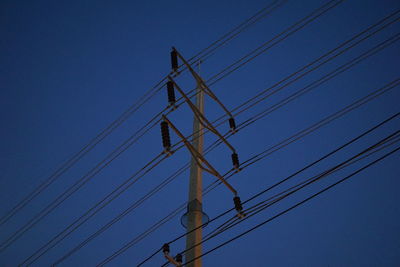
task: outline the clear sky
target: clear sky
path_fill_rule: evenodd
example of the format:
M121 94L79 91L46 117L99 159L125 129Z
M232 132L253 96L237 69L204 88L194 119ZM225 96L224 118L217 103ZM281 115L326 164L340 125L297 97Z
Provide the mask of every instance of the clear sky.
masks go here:
M323 5L337 5L210 87L227 108L231 110L398 10L400 2L395 0L299 1L224 0L216 1L11 1L3 0L0 4L0 137L0 214L2 218L70 158L170 72L170 50L173 45L185 58L189 59L267 5L277 6L274 10L211 54L197 69L205 80L281 33ZM400 262L400 200L399 196L400 158L397 152L301 206L204 257L203 266L398 266ZM236 117L238 125L381 44L385 47L307 93L263 117L228 139L236 149L242 162L312 125L400 77L399 13L394 13L388 26L381 24L357 40L365 39L320 66ZM90 175L88 182L8 246L6 240L99 163L116 148L168 105L164 86L150 100L46 189L8 220L0 225L0 266L15 266L20 264L160 153L163 149L158 124L96 175ZM400 86L396 86L380 96L255 163L232 177L230 182L244 200L286 177L400 111ZM65 260L58 266L95 266L186 201L189 172L185 172ZM95 215L35 261L31 266L49 266L137 201L190 160L190 153L184 147L163 161ZM206 251L278 213L396 148L399 144L395 143L285 199L204 244ZM400 128L400 117L396 118L324 161L256 200L254 204L345 160L377 142ZM110 262L106 266L134 266L159 248L185 231L180 222L183 211ZM233 206L232 195L226 187L220 185L203 198L203 210L212 218ZM191 133L193 115L185 104L167 116L186 136ZM207 159L222 174L231 169L230 151L223 145L207 154ZM225 113L207 96L204 114L212 121ZM186 93L196 85L189 72L184 72L175 80ZM165 260L160 252L143 266L160 266ZM172 255L185 249L184 238L170 245ZM205 234L235 214L231 214L203 229ZM204 174L204 187L215 181L215 177ZM208 133L205 138L206 147L217 139ZM217 128L224 134L229 128L227 122ZM171 132L172 144L180 139Z

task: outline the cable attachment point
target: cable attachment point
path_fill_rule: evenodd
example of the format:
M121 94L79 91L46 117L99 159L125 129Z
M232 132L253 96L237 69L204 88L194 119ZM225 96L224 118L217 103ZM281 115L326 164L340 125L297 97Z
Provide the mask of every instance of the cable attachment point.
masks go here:
M233 117L232 116L229 120L229 124L232 134L233 134L237 132L236 129L236 125L235 121Z
M236 196L233 199L235 208L238 213L237 215L239 218L243 218L245 216L243 212L243 208L241 202L240 197Z
M182 264L183 260L181 259L183 259L182 254L178 253L175 258L175 259L178 264Z
M175 258L175 259L171 256L169 255L170 251L170 248L168 243L165 243L162 247L163 253L165 258L171 263L178 267L181 266L182 266L182 256L181 254L177 254Z
M172 50L170 54L171 56L171 67L173 72L177 73L178 67L178 55L176 50L173 46L172 49Z
M169 155L172 155L171 148L171 144L169 130L169 126L167 122L166 121L162 121L160 125L161 126L162 144L163 142L164 152L165 153Z
M232 153L231 157L233 166L236 171L240 171L239 164L240 166L239 161L238 154L236 153Z
M167 84L167 90L169 106L172 107L173 107L174 110L175 108L175 104L176 100L175 96L174 83L172 81L168 81Z
M165 254L169 254L170 252L170 248L168 243L165 243L162 247L163 253Z

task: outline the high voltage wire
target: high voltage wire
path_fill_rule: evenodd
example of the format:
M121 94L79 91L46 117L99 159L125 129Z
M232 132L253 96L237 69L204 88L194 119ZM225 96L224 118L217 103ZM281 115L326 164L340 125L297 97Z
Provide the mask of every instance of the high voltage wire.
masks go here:
M373 100L392 89L400 85L400 78L395 79L384 86L374 91L359 99L351 104L328 116L307 128L300 131L276 145L273 146L253 156L242 163L241 164L241 168L242 170L250 166L263 159L269 155L307 135L331 122L332 121ZM213 185L209 190L213 189L221 183L217 181L210 185ZM225 177L223 177L227 180L235 174L232 173Z
M128 212L124 212L124 216L135 208L142 203L152 195L160 190L164 186L173 180L177 175L173 175L173 176L168 178L159 186L158 186L148 194L135 203L135 204L126 210ZM58 235L47 243L47 244L41 247L36 253L37 253L52 242L67 230L71 229L72 225L76 223L81 219L89 213L87 212L78 219L76 220ZM83 222L87 221L88 217L76 227L72 228L72 232L73 231L78 227L83 224ZM365 60L365 56L369 56L373 53L365 53L362 55ZM61 238L61 239L51 246L52 247L66 237L67 236L65 236ZM360 61L353 62L356 60L353 60L349 62L353 64L353 65L359 62ZM380 50L375 50L375 51L373 49L368 51L368 52L373 51L376 53L376 52ZM387 26L388 24L383 27L377 31L373 32L375 33ZM89 218L93 216L95 214L91 214ZM29 259L35 255L34 253L32 256L27 259ZM361 39L365 41L366 38ZM379 46L377 47L383 49L381 48L383 47ZM46 252L39 254L42 255ZM356 58L358 59L362 56L358 57ZM366 37L373 35L371 34ZM350 47L352 47L356 44L352 44L354 45ZM358 44L360 41L356 43ZM110 201L106 203L108 204ZM69 231L69 233L67 235L71 233ZM182 173L183 171L179 172ZM103 208L104 206L100 207ZM339 69L343 67L338 68ZM45 250L48 251L48 249ZM369 29L371 28L370 26ZM109 227L108 225L107 228ZM85 242L87 241L86 239Z
M184 255L188 251L204 243L228 230L233 227L241 223L276 203L306 187L317 181L334 173L363 159L368 157L377 152L394 144L399 141L398 136L399 130L394 133L384 138L375 144L335 166L298 184L271 197L266 200L262 201L243 211L246 216L242 219L238 219L237 216L233 217L236 221L231 222L231 218L213 231L207 234L207 235L202 241L183 251L179 252L179 254ZM387 145L384 145L389 142L395 138L397 134L397 140L394 141ZM260 209L253 211L248 211L258 206ZM161 266L165 266L165 264ZM287 193L284 195L282 194ZM276 197L281 196L278 198Z
M321 127L320 125L319 127ZM375 94L375 96L376 96L376 95ZM365 102L364 101L364 103L365 103ZM316 129L316 128L315 127L315 129ZM306 132L306 134L307 134L307 133ZM276 151L276 150L275 149L275 151Z
M367 130L362 133L356 137L328 153L297 171L287 177L272 185L268 187L264 190L246 200L242 203L243 205L264 194L276 187L286 182L295 177L301 173L312 167L340 151L352 144L391 121L399 116L400 112L398 112L378 124ZM166 243L171 244L186 236L192 232L224 216L234 210L234 208L231 208L215 217L208 222L183 234ZM99 265L103 265L119 255L130 247L124 245L125 250L121 249L105 260ZM141 262L138 266L147 261L159 252L161 251L161 247L160 249L155 251L152 255ZM130 243L126 244L130 246Z
M149 121L146 125L141 128L132 136L128 139L121 145L109 155L107 157L88 173L85 176L85 178L90 177L87 179L89 179L99 172L101 170L107 166L117 157L123 152L130 147L130 146L138 141L140 137L141 137L157 124L160 120L156 120L162 113L168 109L169 108L165 108L164 110L159 113ZM157 85L160 85L166 79L164 79ZM80 179L77 183L84 181L84 179ZM106 163L107 158L111 158L110 157L112 158L107 162ZM112 156L115 152L117 156ZM75 186L76 186L76 182L71 188ZM273 10L269 10L268 13L269 13ZM119 152L118 151L119 149L123 149ZM93 174L89 174L93 172L96 172ZM101 164L105 164L102 167ZM33 199L31 197L29 201ZM37 195L36 192L34 197ZM255 23L254 21L251 25ZM274 7L274 9L276 8L278 7ZM145 128L149 126L149 128ZM26 202L25 206L28 202ZM265 13L263 16L266 15ZM243 30L239 31L242 32ZM101 168L98 170L96 169ZM42 189L40 192L43 191ZM281 6L281 4L278 5Z
M102 169L108 165L110 163L119 155L129 147L129 146L125 148L120 152L117 152L117 156L114 157L102 167L92 175L90 175L87 179L87 180L82 179L77 182L82 182L82 186L92 177ZM22 232L27 232L25 231L29 229L32 228L28 226L29 224L33 224L33 222L36 219L34 218L17 231ZM8 244L3 244L3 247L7 247L18 238L13 238L17 236L15 233L14 235L7 240ZM152 124L152 126L143 132L139 137L135 139L137 141L140 137L157 124L159 120L158 121ZM140 129L142 130L153 121L157 118L156 117L160 115L160 112L157 116L152 119L143 127ZM57 206L66 199L60 201L60 203L56 204ZM75 187L76 183L71 187L70 188ZM22 230L22 229L28 227L26 230ZM44 216L48 214L46 211ZM40 217L41 216L36 216L36 218ZM329 10L325 10L324 12L328 11ZM113 151L111 154L115 153ZM77 189L73 191L74 193ZM37 222L34 223L35 225ZM17 235L20 236L22 235Z
M400 18L396 18L395 20L391 21L374 31L367 35L350 46L335 54L325 60L312 68L308 70L292 80L280 87L276 89L269 94L260 98L259 97L264 94L268 92L273 88L274 88L279 84L274 84L274 85L264 90L255 97L251 98L250 100L246 101L246 105L247 104L251 103L249 106L233 114L237 115L250 108L256 104L264 100L268 97L286 87L313 71L341 55L370 37L386 28L394 23L399 21ZM375 46L371 49L344 65L332 72L333 73L338 71L343 68L347 69L346 65L352 66L353 62L361 60L365 57L372 55L378 51L380 51L380 47L385 47L393 43L398 40L399 33ZM330 53L337 49L334 49L326 54ZM258 100L253 103L250 102L255 101L253 100ZM245 106L241 105L240 107ZM398 13L399 11L395 12Z
M245 201L244 200L243 205L256 198L266 193L272 189L285 182L293 178L299 174L334 154L357 141L363 137L387 123L400 115L400 113L397 113L384 121L373 127L341 146L308 165L303 168L262 191L254 195ZM395 142L399 141L398 136L399 130L394 133L383 139L361 152L340 164L321 173L305 181L307 182L313 179L319 179L327 175L331 174L335 171L349 163L355 163L354 159L356 159L366 153L393 140L394 138L398 138ZM171 241L167 242L167 244L171 244L182 238L186 236L190 233L206 225L204 224L186 233L179 236ZM235 209L231 208L210 220L207 224L208 224L218 219ZM144 263L149 260L152 256L141 262L138 266L142 265ZM388 146L385 146L373 152L375 153ZM153 256L161 250L157 250L156 253L152 253ZM211 238L206 238L202 243L206 241ZM181 254L190 249L190 248L180 253ZM244 212L249 210L252 208L248 208ZM245 219L249 217L247 213ZM393 142L388 145L393 145ZM369 156L369 154L363 157ZM357 159L361 160L362 158ZM260 202L261 204L264 202ZM243 221L244 219L240 220Z
M275 1L263 8L258 12L254 15L223 36L226 40L219 39L211 45L215 45L214 48L210 49L206 51L209 47L198 53L195 57L203 53L202 57L198 61L204 62L215 53L213 52L218 48L224 45L229 41L236 37L245 30L272 12L276 9L280 7L288 1L284 0L282 1ZM190 60L193 58L189 59Z
M281 32L260 46L254 49L244 56L226 67L222 70L216 74L207 79L206 82L209 86L213 85L221 80L234 71L247 64L265 52L306 26L324 14L340 4L346 0L331 0L314 10L309 14L298 21L282 32ZM187 93L190 99L197 95L195 88ZM182 97L177 100L178 106L180 101L184 102ZM235 66L237 66L233 69L230 69ZM330 6L333 2L334 5ZM284 36L281 38L279 37Z
M69 159L64 163L53 173L44 181L24 198L19 202L9 211L0 219L0 226L4 224L8 221L18 212L22 209L47 188L63 174L68 170L83 157L88 153L99 143L116 129L120 125L131 115L139 109L147 100L142 100L146 98L148 93L147 93L124 112L115 120L90 141ZM158 87L165 79L165 78L157 84L154 88Z
M260 99L263 100L275 93L285 88L294 82L317 69L360 43L375 34L381 31L400 19L397 18L385 24L381 27L365 36L364 37L343 50L338 52L337 54L333 54L334 52L355 40L359 37L378 26L395 15L399 14L400 10L398 10L376 23L347 40L335 48L331 50L287 76L278 82L267 88L238 106L232 109L234 116L236 116L247 110L257 104L261 102L261 101L252 102L266 93L275 88L270 94ZM321 78L320 84L334 77L372 55L398 40L397 35L391 38L390 38L364 53L358 57L347 63ZM294 94L289 98L284 99L285 103L287 103L302 95L317 86L317 85L310 84L307 89L306 87ZM216 126L218 126L227 121L227 118L224 121L218 122L227 116L225 114L217 119L212 123L220 122ZM332 56L321 62L316 66L309 70L306 69L332 54ZM299 74L300 75L285 84L283 83ZM250 105L238 111L237 110L250 103ZM308 70L302 74L301 72L305 70ZM279 104L282 105L283 102ZM277 88L276 87L282 85Z
M305 203L317 196L330 189L347 180L353 176L361 172L379 162L400 150L400 147L397 148L387 153L381 157L368 164L361 168L357 170L336 182L328 186L316 193L285 210L262 222L234 237L209 250L201 255L189 261L182 265L183 266L216 250L228 244L249 233L277 218Z
M361 134L342 145L309 164L297 171L287 177L272 185L268 187L264 190L246 200L242 202L243 205L264 194L278 186L286 182L295 177L301 173L312 167L340 151L364 137L374 131L383 126L387 123L398 117L400 114L400 112L398 112L378 124L367 130L362 133ZM171 241L167 243L169 244L175 242L188 234L188 232ZM213 219L214 220L228 213L224 212ZM228 211L235 210L233 208ZM196 230L197 229L193 229L192 232Z
M353 59L338 67L332 71L315 81L311 83L275 104L263 110L250 118L249 118L242 122L238 127L244 127L251 124L260 118L264 117L274 111L307 93L340 74L347 70L380 51L384 49L390 45L396 42L400 39L400 32L382 42L365 52ZM243 109L234 114L235 116L249 109L262 101L258 101L250 106ZM290 84L286 84L274 90L271 94L283 89ZM227 138L233 135L232 133L228 132L223 136ZM215 123L224 117L222 116L213 122ZM217 123L217 126L221 124L227 120ZM234 110L238 110L235 107ZM271 87L267 89L268 91ZM311 72L307 72L307 74ZM304 75L300 76L303 77Z
M297 22L276 36L241 58L234 63L228 66L218 73L208 79L211 85L222 79L236 70L254 59L263 53L277 44L303 28L318 18L345 1L346 0L332 0L313 11L308 15Z
M158 122L154 123L157 124L157 123Z
M315 81L309 84L296 92L292 94L288 97L280 101L269 108L264 110L256 115L255 117L248 119L243 123L250 124L260 116L264 116L296 99L306 93L312 90L340 74L359 63L371 56L382 50L388 46L396 42L400 39L400 33L399 33L381 43L359 56L344 64L327 74Z
M156 190L156 191L151 192L151 194L154 192L156 192L160 190L160 188L159 186ZM350 63L352 63L353 66L355 64L353 59ZM171 181L171 179L169 179L167 183ZM140 202L143 203L141 198ZM136 205L137 201L135 204L135 207L137 207ZM85 244L87 240L85 240L84 242ZM374 51L373 49L372 51L376 52L376 50ZM362 55L366 55L365 53ZM358 59L361 57L356 58ZM359 62L358 60L356 63ZM96 234L99 232L94 233ZM371 55L371 53L368 54ZM164 184L160 185L163 186L163 185ZM109 227L108 225L107 229ZM91 238L93 236L92 234ZM147 195L146 198L147 200Z
M382 150L391 146L400 141L399 134L400 130L396 131L396 132L360 153L341 163L323 172L293 186L264 200L242 211L246 216L241 220L235 216L225 222L219 226L211 232L207 234L208 237L213 236L213 237L227 230L248 219L269 207L277 203L287 197L311 184L316 182L323 178L354 164ZM265 189L262 193L266 193Z
M145 93L141 98L126 110L116 119L85 145L81 149L65 162L53 173L44 181L11 209L5 215L0 218L0 226L4 224L53 183L57 179L88 153L99 143L103 140L131 116L141 107L146 103L158 92L163 88L166 77ZM205 61L205 56L209 57L210 51L213 52L237 36L251 26L262 19L276 9L282 6L287 1L274 1L273 3L263 8L254 15L214 42L191 58L190 57L189 62L194 61ZM185 70L186 66L179 66L179 68ZM167 111L166 107L162 112Z
M380 88L340 110L318 122L312 125L307 128L302 130L297 133L264 151L254 157L251 158L252 162L249 163L245 166L241 167L242 169L247 167L253 164L269 155L282 148L294 142L318 129L322 127L328 123L346 114L354 109L359 107L364 104L372 100L391 89L400 84L400 80L398 79L393 81L381 88ZM205 188L204 194L208 193L221 183L216 182L211 183L211 184ZM228 179L235 174L230 171L222 177ZM250 161L247 159L246 163Z

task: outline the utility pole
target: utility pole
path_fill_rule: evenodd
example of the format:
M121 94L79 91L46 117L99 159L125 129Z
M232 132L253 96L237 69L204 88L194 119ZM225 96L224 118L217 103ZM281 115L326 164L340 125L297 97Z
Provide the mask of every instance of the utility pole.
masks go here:
M178 135L192 156L190 170L189 191L187 213L183 216L181 221L187 230L186 249L185 258L186 266L193 267L202 267L202 262L201 258L202 252L202 226L204 223L203 218L208 218L202 210L202 172L205 171L212 175L228 188L234 195L233 202L239 218L243 218L243 210L240 199L237 192L215 168L206 159L203 155L204 129L206 129L218 137L220 141L226 145L232 152L231 156L233 167L231 171L237 172L241 170L238 155L235 149L204 115L204 94L206 94L221 106L228 116L230 130L233 135L236 131L236 125L232 114L215 95L199 75L174 47L171 52L171 64L173 72L167 78L168 80L166 84L167 89L169 106L173 111L176 107L175 89L182 95L182 99L188 104L194 115L193 131L192 139L184 136L173 123L169 120L165 114L162 114L161 129L162 141L164 149L163 153L170 157L174 152L172 149L169 131L170 127ZM190 97L181 89L174 79L179 74L178 57L190 72L197 83L196 90L196 103L192 102ZM162 248L165 257L168 261L176 266L182 266L182 254L178 253L174 258L170 253L169 243L165 243Z
M192 155L190 170L189 191L187 213L187 230L188 234L186 238L186 249L190 248L202 241L202 227L201 229L203 215L202 206L202 170L195 159ZM203 154L203 150L204 138L203 133L204 129L197 116L194 116L193 125L193 137L192 146L201 154ZM202 267L202 260L199 256L202 254L202 245L199 245L191 249L186 252L185 261L188 262L197 257L199 258L194 261L186 265L189 267ZM196 94L196 106L202 115L204 113L204 94L199 83L197 85ZM194 232L193 229L197 229Z

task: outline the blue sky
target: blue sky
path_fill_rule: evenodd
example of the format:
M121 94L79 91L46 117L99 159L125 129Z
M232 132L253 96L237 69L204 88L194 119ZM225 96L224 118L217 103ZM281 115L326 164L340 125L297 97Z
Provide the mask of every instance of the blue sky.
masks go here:
M0 91L1 136L0 163L0 215L4 215L138 99L170 72L170 49L174 45L184 57L190 58L272 1L174 1L3 1L0 5L1 60ZM399 153L391 156L302 206L254 231L242 238L204 257L204 266L396 266L400 262L399 201ZM400 8L399 0L346 0L211 87L213 91L230 110L304 66ZM394 80L399 78L399 42L394 43L239 132L229 139L243 161L276 144ZM399 111L400 89L395 87L384 94L258 162L234 176L230 181L244 200L301 168L348 141ZM1 266L15 266L19 264L162 151L160 131L157 125L75 193L0 254ZM59 266L91 266L96 265L187 200L188 172L186 171L139 207L63 262ZM0 239L2 243L65 190L77 181L167 105L165 87L117 129L18 213L1 226ZM290 0L219 49L200 65L200 73L205 80L280 33L328 1L313 0L297 1ZM191 154L185 149L180 149L137 182L105 208L32 264L37 267L50 265L136 201L189 160ZM400 24L397 21L238 116L237 124L278 102L398 33ZM303 190L203 245L205 251L277 213L347 175L394 148L396 144ZM108 266L126 266L138 263L163 244L184 232L179 220L183 212L111 262ZM295 178L298 182L333 166L373 144L399 128L399 118L395 118L369 135ZM232 206L232 196L227 188L220 186L203 198L204 211L212 218ZM170 118L186 136L191 133L193 115L186 105L169 114ZM230 151L221 145L206 157L223 174L231 168ZM206 97L205 114L211 121L223 115L223 110L210 99ZM176 79L186 93L195 87L194 79L186 71ZM158 266L165 262L160 252L146 266ZM170 245L172 253L184 250L184 239ZM212 183L216 178L205 173L204 186ZM206 134L205 145L210 145L216 137ZM218 226L218 222L205 227L205 233ZM228 130L227 122L218 128L222 133ZM180 141L176 135L171 134L172 142ZM274 192L286 189L288 185L283 185Z

